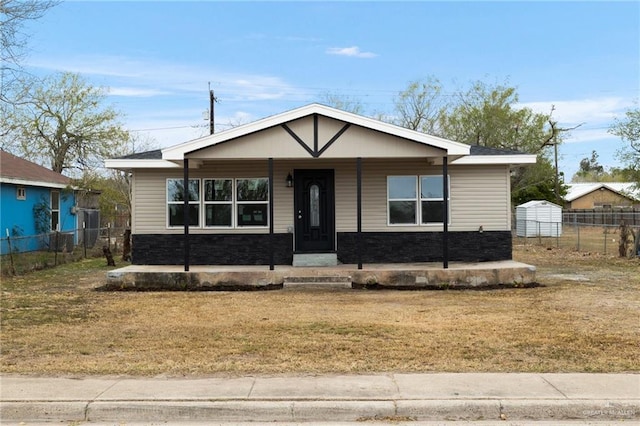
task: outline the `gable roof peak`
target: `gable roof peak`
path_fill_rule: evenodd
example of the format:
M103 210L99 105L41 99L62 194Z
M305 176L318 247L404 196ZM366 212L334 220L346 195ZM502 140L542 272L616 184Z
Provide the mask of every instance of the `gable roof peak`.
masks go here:
M256 121L200 138L162 149L162 159L172 161L182 161L185 155L217 144L254 133L263 130L317 114L333 119L413 141L444 150L447 155L458 156L469 155L469 145L441 138L405 128L368 117L338 109L317 103L312 103L287 111L266 117Z

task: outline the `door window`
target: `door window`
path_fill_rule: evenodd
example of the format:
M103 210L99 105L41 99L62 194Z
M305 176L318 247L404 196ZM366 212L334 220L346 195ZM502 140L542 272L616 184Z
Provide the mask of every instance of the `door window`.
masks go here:
M310 201L310 226L315 227L320 226L320 192L318 184L312 184L309 191Z

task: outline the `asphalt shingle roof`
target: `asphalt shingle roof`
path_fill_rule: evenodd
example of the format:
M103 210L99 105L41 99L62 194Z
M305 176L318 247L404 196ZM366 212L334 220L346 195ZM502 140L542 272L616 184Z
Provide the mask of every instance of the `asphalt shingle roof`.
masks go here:
M123 159L148 159L153 160L162 159L162 153L161 149L155 149L157 150L153 150L144 152L136 153L120 157L118 158Z
M515 150L489 147L477 145L470 145L470 155L521 155L525 153Z
M0 149L0 177L29 181L51 183L67 185L71 183L70 178L39 165L21 158Z

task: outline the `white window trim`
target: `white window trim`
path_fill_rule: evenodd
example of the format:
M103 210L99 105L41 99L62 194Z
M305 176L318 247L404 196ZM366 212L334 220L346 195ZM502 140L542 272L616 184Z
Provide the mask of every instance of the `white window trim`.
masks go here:
M439 175L387 175L386 201L387 217L387 227L413 227L417 226L422 227L434 227L443 226L443 222L434 222L422 223L422 201L444 201L444 198L422 198L421 183L422 177L443 177ZM410 223L398 224L390 222L390 201L414 201L416 204L416 219L415 223ZM414 177L416 182L416 199L406 198L389 198L389 179L394 177ZM451 179L450 175L447 175L448 193L447 202L448 212L447 216L448 220L447 225L451 225Z
M269 228L271 219L270 214L269 208L267 208L267 220L266 225L254 225L242 226L237 223L238 207L239 204L265 204L268 206L272 195L270 194L269 189L269 181L268 177L245 177L243 178L236 178L234 181L234 210L234 220L233 220L235 229L264 229ZM267 201L241 201L237 200L237 181L242 180L255 180L258 179L266 179L268 187L267 197Z
M387 206L387 225L391 227L419 226L419 215L420 211L419 198L419 190L418 175L388 175L387 178L387 186L386 190ZM415 219L414 223L390 223L390 201L413 201L415 204ZM414 177L416 198L389 198L389 178L393 178L395 177Z
M26 200L26 188L23 186L17 186L16 189L16 196L17 200Z
M49 202L50 208L50 227L51 231L60 231L60 225L61 219L60 214L61 192L57 190L51 190L50 193L50 204ZM57 212L58 222L54 230L53 223L53 212ZM53 196L54 192L58 194L57 198L58 202L56 207L53 204Z
M177 202L168 200L168 182L172 180L184 180L184 178L166 178L165 185L164 197L165 205L166 227L168 229L183 229L185 224L181 225L173 226L169 224L170 216L168 210L170 205L184 205L184 202L182 201ZM201 201L202 199L203 186L200 178L189 178L189 181L199 181L199 188L198 201L189 201L190 205L199 205L199 221L198 225L189 225L189 229L197 229L202 228L202 222L203 218L202 205ZM185 212L183 215L187 213Z
M190 225L188 229L219 229L223 230L236 229L269 229L271 219L269 208L267 208L267 221L266 225L256 225L242 226L237 224L238 204L262 204L269 205L271 195L268 191L268 196L266 201L243 201L239 202L237 199L237 182L243 180L248 180L263 179L269 181L268 177L245 177L237 178L209 177L205 178L189 178L190 181L199 181L199 201L189 201L190 205L199 205L199 225ZM232 226L206 226L205 207L208 204L229 204L229 201L204 201L204 180L232 180ZM171 226L169 223L169 218L168 209L170 204L179 205L183 205L183 201L176 202L168 201L168 196L167 189L169 180L183 180L183 177L165 178L165 207L166 229L183 229L185 225Z
M224 177L216 178L218 177L202 178L202 189L203 193L202 200L203 205L202 212L202 224L204 229L232 229L236 228L235 199L236 186L235 179ZM217 180L224 181L228 180L231 181L232 188L231 201L206 201L205 192L205 181L219 181ZM206 225L206 205L226 205L231 204L231 226Z
M422 189L421 191L422 180L420 180L424 177L437 177L442 178L442 175L418 175L419 183L419 199L420 219L419 221L421 226L442 226L443 222L432 222L422 223L422 201L444 201L444 197L442 198L422 198ZM448 210L447 214L448 224L449 226L451 223L451 179L450 175L447 175L447 181L448 191L447 204Z

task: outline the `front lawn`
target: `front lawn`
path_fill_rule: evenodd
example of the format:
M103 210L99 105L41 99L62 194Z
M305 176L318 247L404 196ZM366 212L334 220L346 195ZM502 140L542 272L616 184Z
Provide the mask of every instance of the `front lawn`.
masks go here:
M479 291L390 291L358 290L335 292L181 292L117 293L94 291L105 281L105 259L87 260L19 277L2 279L2 348L0 370L5 373L56 375L165 375L170 376L314 373L425 372L640 372L640 261L531 246L515 246L514 259L537 265L540 288Z

